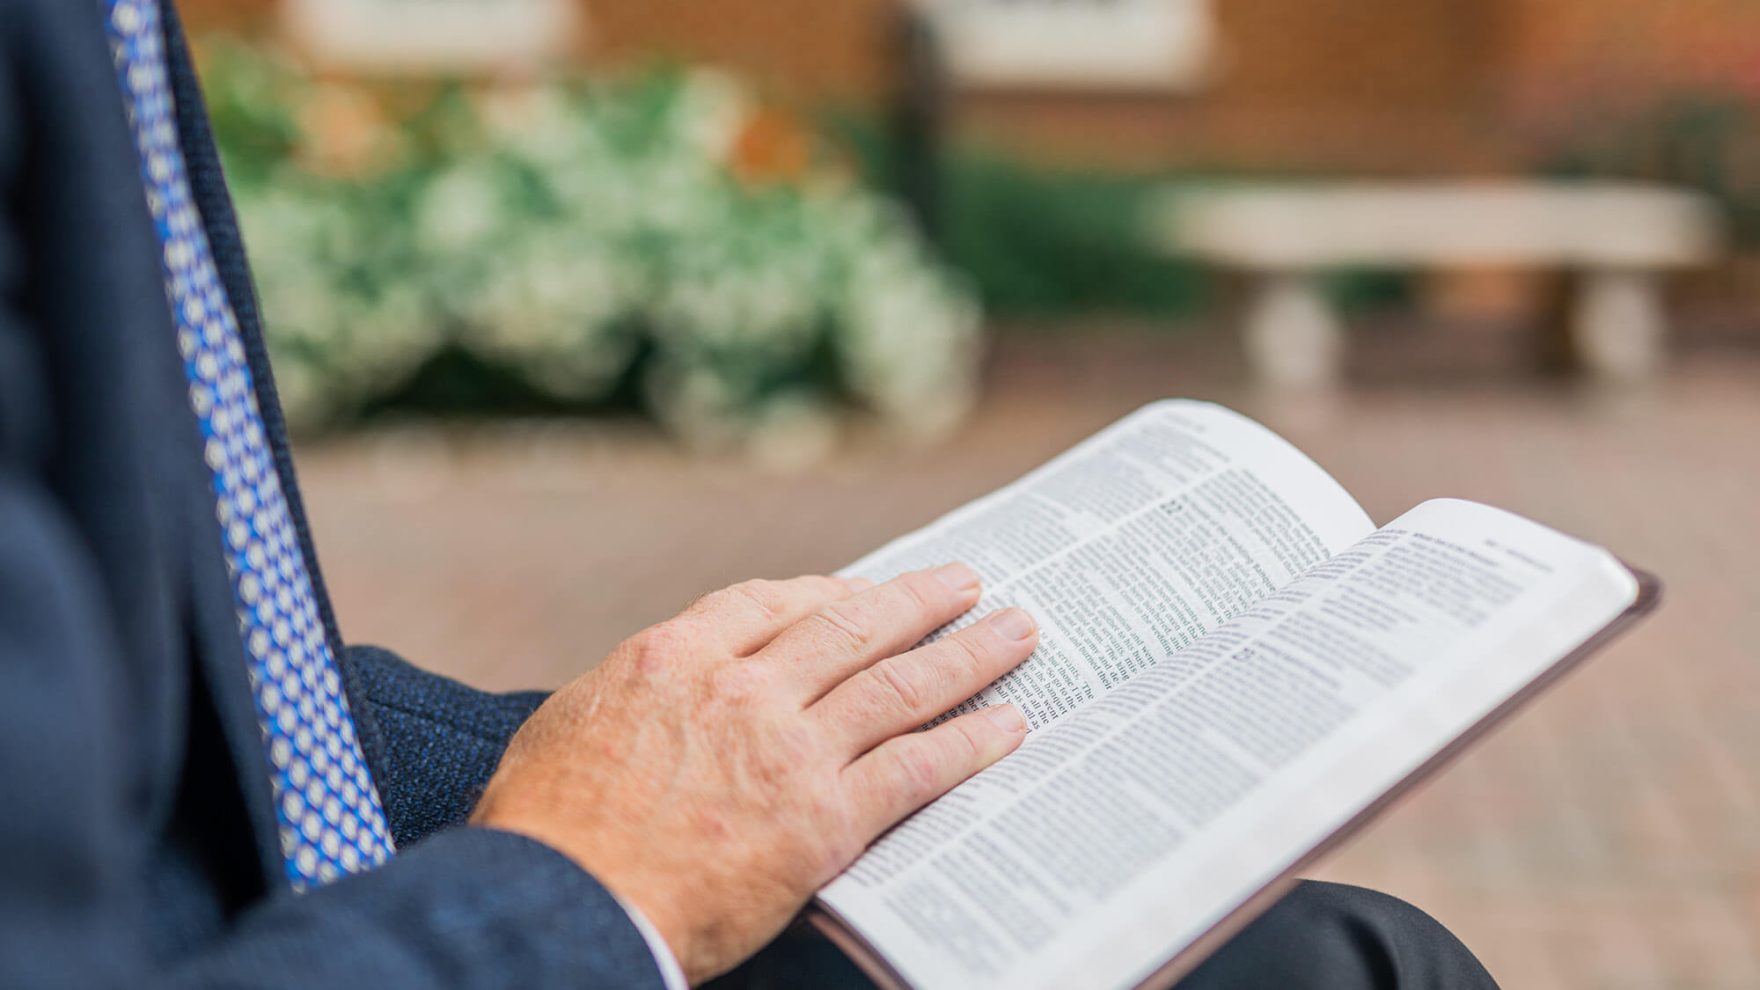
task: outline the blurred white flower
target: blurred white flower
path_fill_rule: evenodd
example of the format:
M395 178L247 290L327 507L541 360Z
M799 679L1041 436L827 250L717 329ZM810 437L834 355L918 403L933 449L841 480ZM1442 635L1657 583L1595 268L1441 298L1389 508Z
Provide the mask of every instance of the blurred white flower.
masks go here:
M861 406L910 436L930 436L956 422L973 401L980 319L974 296L934 260L894 203L835 174L811 173L785 183L745 184L729 165L756 106L745 90L724 73L697 72L589 87L526 84L488 90L459 102L387 173L352 179L304 172L296 157L261 164L235 185L241 218L256 264L283 401L296 426L331 421L401 383L444 347L460 347L518 373L533 389L587 404L609 396L643 356L642 397L655 417L689 443L706 449L739 450L782 468L819 458L836 442L839 407ZM263 115L282 112L267 100L293 92L264 84L258 65L230 98L263 100ZM224 71L209 84L224 91Z
M690 150L710 161L725 163L743 125L753 110L753 102L744 88L729 74L711 69L699 69L685 76L680 86L673 119Z
M436 250L456 252L484 247L482 243L506 218L506 212L497 191L496 176L487 163L479 160L465 159L443 169L429 181L416 205L414 220L416 238Z

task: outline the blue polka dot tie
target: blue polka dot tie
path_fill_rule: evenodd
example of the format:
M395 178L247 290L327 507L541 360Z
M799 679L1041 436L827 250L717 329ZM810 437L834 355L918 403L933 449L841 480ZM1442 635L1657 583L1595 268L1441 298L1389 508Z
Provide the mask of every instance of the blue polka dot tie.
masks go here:
M109 35L142 164L149 205L163 248L163 270L193 408L199 420L207 464L212 470L222 537L272 780L288 877L296 891L384 862L394 852L384 812L366 765L265 432L237 321L220 282L200 216L193 200L178 139L158 0L107 0Z

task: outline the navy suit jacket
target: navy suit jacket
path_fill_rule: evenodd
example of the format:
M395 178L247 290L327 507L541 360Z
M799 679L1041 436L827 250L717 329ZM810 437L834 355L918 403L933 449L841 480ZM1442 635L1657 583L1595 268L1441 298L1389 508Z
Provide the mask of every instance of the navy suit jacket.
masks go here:
M603 886L553 849L521 837L461 825L511 734L542 698L534 694L491 696L422 672L381 650L343 646L329 608L300 503L243 251L175 11L167 9L168 44L182 142L199 208L245 339L267 427L365 749L401 851L390 864L298 897L287 891L267 771L223 557L211 478L200 456L138 165L96 0L0 0L0 662L0 986L590 986L661 986L657 969L638 931Z

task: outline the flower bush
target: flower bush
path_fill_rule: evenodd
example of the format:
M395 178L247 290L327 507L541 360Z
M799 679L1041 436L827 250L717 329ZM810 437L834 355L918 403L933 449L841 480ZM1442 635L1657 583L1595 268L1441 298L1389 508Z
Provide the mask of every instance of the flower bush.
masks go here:
M560 408L591 409L624 394L692 443L735 446L780 428L824 432L840 411L865 410L909 434L933 434L956 422L972 400L980 313L971 292L935 260L895 204L855 181L833 152L720 74L704 71L655 73L628 80L467 87L437 84L418 94L404 88L319 81L257 50L210 44L206 63L210 98L248 246L255 257L270 347L290 421L305 428L345 424L447 352L505 371Z

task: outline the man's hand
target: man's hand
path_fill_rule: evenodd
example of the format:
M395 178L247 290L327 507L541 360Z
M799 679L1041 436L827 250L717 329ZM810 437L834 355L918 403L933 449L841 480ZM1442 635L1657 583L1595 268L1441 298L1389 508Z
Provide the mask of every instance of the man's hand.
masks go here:
M1038 643L1035 625L1020 609L1003 610L931 645L912 649L924 636L971 608L979 596L979 579L968 567L953 564L875 585L826 577L747 582L704 597L680 615L623 642L603 664L553 695L514 737L473 818L475 824L527 834L574 858L620 898L639 909L663 935L693 983L729 969L777 934L808 898L892 824L1019 746L1028 727L1014 706L997 706L956 718L925 732L913 731L1025 660Z

